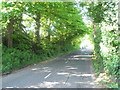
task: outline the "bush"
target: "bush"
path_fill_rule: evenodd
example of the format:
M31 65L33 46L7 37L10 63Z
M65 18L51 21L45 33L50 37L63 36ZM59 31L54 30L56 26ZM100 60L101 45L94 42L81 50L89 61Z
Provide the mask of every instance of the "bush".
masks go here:
M37 51L34 53L28 50L20 50L13 48L7 48L4 46L2 50L2 72L5 73L3 72L8 72L13 70L18 69L27 65L41 61L45 60L52 57L55 57L62 54L73 50L77 49L79 48L73 48L73 45L71 44L67 45L69 44L64 44L66 45L62 46L55 44L56 45L50 44L45 44L47 45L39 46L37 47L42 47L42 49L35 50Z
M2 72L5 72L17 69L26 65L34 63L38 61L42 61L43 59L39 56L27 50L25 50L23 51L12 48L9 48L3 47L2 52L3 50L2 55Z
M95 71L99 74L102 72L100 71L104 72L103 71L107 73L107 75L111 77L111 78L115 80L112 80L116 82L112 82L116 84L112 87L116 86L117 80L119 79L120 71L120 67L119 63L120 57L118 51L119 44L118 40L118 36L119 36L117 32L119 31L115 30L112 30L102 29L100 30L96 30L97 34L98 37L94 38L96 39L94 40L98 42L95 42L95 50L96 60L94 61L93 62L95 69ZM108 86L112 86L112 83L110 81L108 85ZM101 31L101 33L98 32ZM101 69L102 67L102 70Z

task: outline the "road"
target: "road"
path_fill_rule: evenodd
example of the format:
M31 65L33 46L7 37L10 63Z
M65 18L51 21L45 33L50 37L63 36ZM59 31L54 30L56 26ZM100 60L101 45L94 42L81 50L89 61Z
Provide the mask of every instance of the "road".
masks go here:
M23 69L11 74L7 75L8 76L3 76L2 81L2 87L5 88L95 88L99 87L96 83L93 71L91 59L91 52L87 50L83 49L82 50L78 50L74 52L62 56L46 62L40 63L39 63L28 68Z

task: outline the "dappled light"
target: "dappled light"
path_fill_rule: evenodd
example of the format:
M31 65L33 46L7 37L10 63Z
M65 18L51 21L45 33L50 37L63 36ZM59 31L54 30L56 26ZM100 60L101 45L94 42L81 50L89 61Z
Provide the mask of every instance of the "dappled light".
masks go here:
M39 68L33 68L32 70L34 71L39 70L41 69Z
M66 55L61 57L62 58L56 58L58 59L51 61L46 62L48 63L42 63L37 65L37 64L27 70L27 72L30 72L31 74L31 75L25 78L24 76L24 80L22 79L22 82L19 79L17 80L18 77L22 77L20 75L23 71L16 73L17 75L15 80L16 82L21 82L21 83L15 84L10 83L12 84L10 86L14 87L18 86L18 87L35 88L67 88L71 87L73 88L77 87L86 88L88 87L85 85L89 85L91 87L96 87L96 83L93 82L94 74L93 72L92 74L90 60L88 61L87 59L89 57L89 59L92 57L89 55L84 55L84 53L86 52L84 51L79 50L73 53L70 53ZM82 58L84 57L88 57L85 59L81 61L81 59L79 59L78 61L74 60L78 57L78 58ZM7 82L6 83L4 78L3 82L3 86L5 86ZM73 61L69 60L69 57L74 59ZM82 55L78 55L78 53L82 53ZM93 85L90 83L94 83ZM12 76L11 76L11 77L15 78ZM24 83L22 84L23 81ZM66 59L67 57L67 61ZM84 71L83 69L84 67ZM24 73L26 73L25 71Z
M91 58L67 58L64 60L91 60Z
M75 55L70 57L77 58L78 57L79 58L83 58L83 57L87 58L91 58L93 56L91 55Z
M45 67L41 68L34 68L30 70L36 71L39 72L37 71L44 72L51 72L52 69L49 67Z
M44 88L52 88L56 85L61 83L58 82L44 82L37 85L28 87L26 88L41 88L39 87Z
M20 88L15 86L13 87L5 87L8 88Z
M25 2L23 1L17 2L13 1L7 1L1 2L1 16L2 14L1 23L2 27L1 28L1 39L0 48L2 52L0 56L2 56L0 60L0 75L3 75L2 86L4 88L93 88L97 87L98 88L105 87L114 88L118 88L119 73L120 65L117 64L120 63L120 57L119 53L120 53L119 47L120 43L119 36L120 33L118 29L118 12L117 13L118 7L118 2L103 2L99 0L96 0L96 2L88 1L90 2L84 2L79 1L67 2L63 0L59 2L54 1L50 2L44 2L44 0L41 2Z
M92 50L89 50L89 48L86 52L86 49L82 49L79 51L82 51L77 54L74 55L75 54L73 53L70 54L74 54L72 55L69 56L68 54L68 57L65 57L64 60L91 60L91 59L93 55L92 54ZM85 54L82 53L83 51L84 53Z
M56 74L60 75L69 75L69 73L63 72L61 72Z
M76 76L80 77L78 76L83 77L88 77L86 78L91 77L94 75L92 74L71 74L71 76Z
M66 67L67 69L74 70L79 69L77 67L67 66Z

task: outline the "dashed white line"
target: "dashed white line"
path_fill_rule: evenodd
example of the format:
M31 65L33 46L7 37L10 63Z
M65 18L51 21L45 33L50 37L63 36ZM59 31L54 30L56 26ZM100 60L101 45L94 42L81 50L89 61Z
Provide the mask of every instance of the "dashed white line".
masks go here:
M48 75L44 77L44 79L48 78L52 73L49 73Z

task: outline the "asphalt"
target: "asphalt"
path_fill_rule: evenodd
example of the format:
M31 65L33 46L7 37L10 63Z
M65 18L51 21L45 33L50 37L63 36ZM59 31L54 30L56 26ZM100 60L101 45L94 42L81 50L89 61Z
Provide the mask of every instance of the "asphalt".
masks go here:
M92 55L90 50L82 49L81 49L63 56L59 57L49 61L37 64L34 65L28 68L27 68L20 70L17 72L2 77L2 88L99 88L99 87L95 81L95 79L91 60Z

